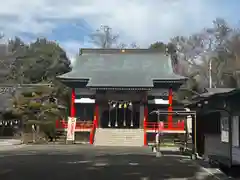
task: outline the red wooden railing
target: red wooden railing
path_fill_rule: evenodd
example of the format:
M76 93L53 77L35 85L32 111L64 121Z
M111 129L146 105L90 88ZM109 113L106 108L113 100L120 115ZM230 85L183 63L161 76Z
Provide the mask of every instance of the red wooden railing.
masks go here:
M178 131L184 130L185 125L184 124L184 120L180 120L177 122L172 122L171 126L170 127L168 122L157 122L159 123L155 122L146 122L144 125L144 129L147 130L152 130L156 131L161 130L161 131L168 130L175 131L173 130Z
M96 126L94 122L96 121L77 121L76 124L75 131L84 131L86 130L90 132L89 141L90 144L94 144L93 143L95 128ZM67 129L68 125L68 122L64 120L56 120L56 129L60 129L63 130Z
M75 129L78 130L92 129L93 127L93 121L78 121L77 120ZM56 120L56 129L67 129L68 125L68 122L64 120Z
M159 130L157 129L164 130L184 130L184 120L180 120L182 121L175 122L172 127L169 127L169 126L168 122L162 123L163 122L156 123L158 122L145 122L144 124L145 130ZM92 121L78 121L77 120L75 129L77 130L84 129L93 129L94 127L94 122ZM63 120L57 120L56 123L56 129L67 129L68 124L67 121Z

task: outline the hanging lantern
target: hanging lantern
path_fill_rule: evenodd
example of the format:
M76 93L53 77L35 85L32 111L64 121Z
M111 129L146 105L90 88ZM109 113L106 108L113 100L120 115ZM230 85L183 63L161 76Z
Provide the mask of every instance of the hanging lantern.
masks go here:
M3 124L1 120L0 123L1 126Z
M113 109L114 107L113 108L114 104L111 102L109 102L109 110Z
M12 127L13 124L11 120L10 124Z
M126 110L127 106L127 103L124 103L124 107Z
M112 106L114 109L116 107L116 103L115 102Z
M122 108L122 104L120 102L119 107L120 110Z
M131 111L133 107L132 102L131 101L128 105L128 107Z
M111 106L115 105L114 104L114 102L112 101L108 101L108 104Z
M111 127L111 111L110 113L112 105L112 104L109 100L108 105L109 103L108 116L108 127Z
M133 127L133 119L131 119L131 123L130 126Z
M132 106L130 106L131 110L131 121L130 126L133 127L133 111Z
M129 126L133 127L133 121L131 121L131 125Z
M118 127L117 118L118 120L118 109L116 107L116 112L115 123L115 127Z
M126 120L124 119L123 124L124 128L126 125Z

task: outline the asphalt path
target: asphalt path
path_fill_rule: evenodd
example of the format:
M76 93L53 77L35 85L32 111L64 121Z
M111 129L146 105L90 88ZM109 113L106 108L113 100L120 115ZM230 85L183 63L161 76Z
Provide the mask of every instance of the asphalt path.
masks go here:
M0 180L78 180L112 180L116 179L127 180L141 180L186 179L203 179L207 180L226 179L220 172L210 170L202 166L196 161L191 160L189 157L181 155L175 152L166 151L162 157L156 157L154 153L148 148L111 147L96 147L85 145L35 145L31 146L25 146L23 147L0 151Z

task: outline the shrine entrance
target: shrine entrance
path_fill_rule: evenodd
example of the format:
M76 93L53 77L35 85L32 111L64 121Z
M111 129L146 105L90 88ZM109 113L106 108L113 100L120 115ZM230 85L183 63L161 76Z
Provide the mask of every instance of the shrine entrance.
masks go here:
M102 109L100 121L100 127L103 128L128 128L126 129L133 128L139 128L140 112L140 108L139 103L126 102L120 101L116 102L112 101L109 101L107 105L105 105Z

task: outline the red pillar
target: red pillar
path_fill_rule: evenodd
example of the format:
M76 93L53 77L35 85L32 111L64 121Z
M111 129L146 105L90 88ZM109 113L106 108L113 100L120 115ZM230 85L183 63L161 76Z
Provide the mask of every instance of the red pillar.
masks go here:
M76 113L75 104L75 97L76 97L75 93L75 89L73 88L72 87L71 98L71 104L70 115L71 117L75 117Z
M148 113L148 108L147 104L145 104L144 111L144 118L143 122L144 130L144 146L147 146L148 145L147 140L147 132L146 131L147 127Z
M95 123L94 121L95 127L96 128L100 127L99 126L99 107L97 103L95 105L94 118Z
M168 98L169 102L168 113L168 128L171 129L173 128L173 123L172 110L173 112L172 105L172 101L173 95L172 88L169 88L169 94Z
M94 138L95 128L98 128L99 124L98 120L99 122L99 107L97 103L95 103L94 114L93 125L92 129L90 133L90 136L89 143L92 144L94 143Z

